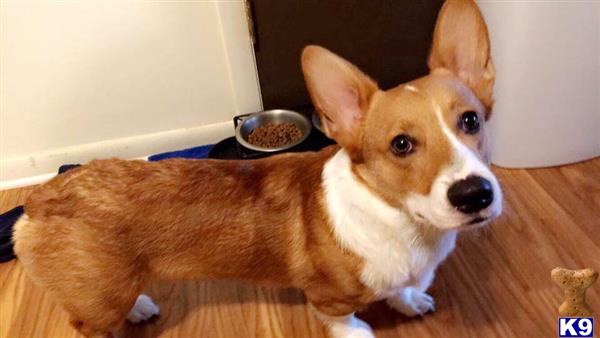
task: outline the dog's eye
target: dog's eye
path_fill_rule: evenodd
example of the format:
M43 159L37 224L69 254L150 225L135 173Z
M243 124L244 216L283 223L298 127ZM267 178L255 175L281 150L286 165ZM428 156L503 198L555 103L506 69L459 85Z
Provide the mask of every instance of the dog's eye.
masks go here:
M469 134L476 134L480 129L480 124L478 116L476 112L472 111L467 111L461 115L459 123L460 128L466 133Z
M402 134L397 136L392 140L391 145L391 149L393 153L399 156L405 156L409 154L413 151L414 144L414 140L410 136Z

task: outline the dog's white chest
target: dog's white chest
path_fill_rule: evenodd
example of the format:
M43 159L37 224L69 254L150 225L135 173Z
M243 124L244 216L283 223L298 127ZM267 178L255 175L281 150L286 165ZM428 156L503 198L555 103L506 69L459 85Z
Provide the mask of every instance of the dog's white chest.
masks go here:
M453 249L456 235L454 231L441 232L415 224L408 215L390 206L371 192L353 176L350 166L350 160L345 152L341 149L326 165L323 172L323 183L325 190L326 207L333 226L334 234L344 248L350 250L364 260L364 266L360 279L377 296L382 298L396 289L413 284L425 274L432 272L437 266Z
M400 288L418 285L422 279L427 278L454 248L456 232L447 232L439 236L434 243L426 241L416 235L410 238L406 237L398 240L380 241L379 250L375 252L367 252L360 250L360 246L351 249L365 260L365 264L360 279L380 298L386 297Z

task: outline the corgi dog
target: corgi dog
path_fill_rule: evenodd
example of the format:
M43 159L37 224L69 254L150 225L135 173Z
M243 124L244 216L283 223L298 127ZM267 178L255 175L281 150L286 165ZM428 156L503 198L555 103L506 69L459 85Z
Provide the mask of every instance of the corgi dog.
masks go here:
M483 226L502 213L502 193L497 179L488 167L489 144L486 124L493 104L492 89L495 77L486 25L474 0L449 0L443 5L435 29L428 75L385 91L355 66L322 47L307 46L302 53L301 64L310 96L321 118L326 135L338 143L317 152L289 153L256 160L193 160L173 159L154 162L98 159L55 178L34 190L25 205L25 213L15 225L13 236L16 254L28 276L66 309L75 328L88 337L105 337L117 332L126 320L140 322L160 312L149 296L142 294L148 279L228 278L265 285L299 288L332 337L374 337L371 327L353 315L375 301L385 299L391 308L411 317L434 310L434 299L426 292L434 277L435 269L453 249L458 232Z

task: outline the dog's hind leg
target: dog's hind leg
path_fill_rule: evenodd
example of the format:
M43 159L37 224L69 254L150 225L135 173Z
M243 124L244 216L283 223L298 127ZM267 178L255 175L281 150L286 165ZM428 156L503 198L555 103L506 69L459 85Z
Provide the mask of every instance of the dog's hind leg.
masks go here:
M116 283L112 277L110 283L97 280L90 281L90 285L85 288L71 289L71 294L66 296L64 291L57 297L59 301L71 315L71 323L79 332L88 337L109 337L123 326L125 319L136 322L145 320L158 313L158 308L147 295L138 296L142 284L134 282Z
M15 243L15 251L25 271L35 284L41 287L46 291L70 313L72 325L84 335L90 337L106 337L120 328L134 306L143 287L144 276L143 263L127 246L115 239L116 234L96 231L97 227L93 227L73 219L61 220L56 218L44 223L24 217L16 224L13 236ZM143 302L144 310L139 318L143 320L148 313L147 308L148 302Z
M159 308L153 301L150 297L144 294L140 294L137 298L134 305L129 312L127 316L127 320L133 323L138 323L147 320L152 317L159 314Z
M140 294L131 308L124 318L123 308L114 307L114 305L109 304L104 308L102 313L95 314L89 319L85 320L81 319L81 309L78 309L79 317L72 315L71 325L84 335L88 337L101 338L109 337L116 338L120 338L119 330L122 326L125 319L132 323L139 323L147 320L154 316L159 314L159 308L150 297L144 294Z
M94 309L82 308L80 304L77 310L68 312L77 313L76 316L72 314L71 325L84 335L88 337L100 338L117 336L117 333L122 326L125 319L133 323L138 323L146 320L159 313L159 308L148 295L140 294L135 301L134 305L127 311L113 303L105 303ZM65 304L65 308L70 308L74 304ZM88 318L83 319L84 315Z

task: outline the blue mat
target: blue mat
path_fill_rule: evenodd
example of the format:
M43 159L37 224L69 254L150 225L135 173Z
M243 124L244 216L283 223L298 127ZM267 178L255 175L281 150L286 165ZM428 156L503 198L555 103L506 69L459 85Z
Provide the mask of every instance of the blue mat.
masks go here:
M15 258L13 250L12 235L12 230L13 226L23 213L24 209L23 206L19 206L5 213L0 215L0 263L9 261ZM210 144L176 151L157 154L148 157L148 161L159 161L164 159L175 158L200 159L207 158L214 145ZM79 164L67 164L61 166L58 170L59 174L80 166Z
M1 215L0 216L0 263L12 260L15 256L13 251L11 237L12 239L12 227L23 213L23 206L19 206Z

